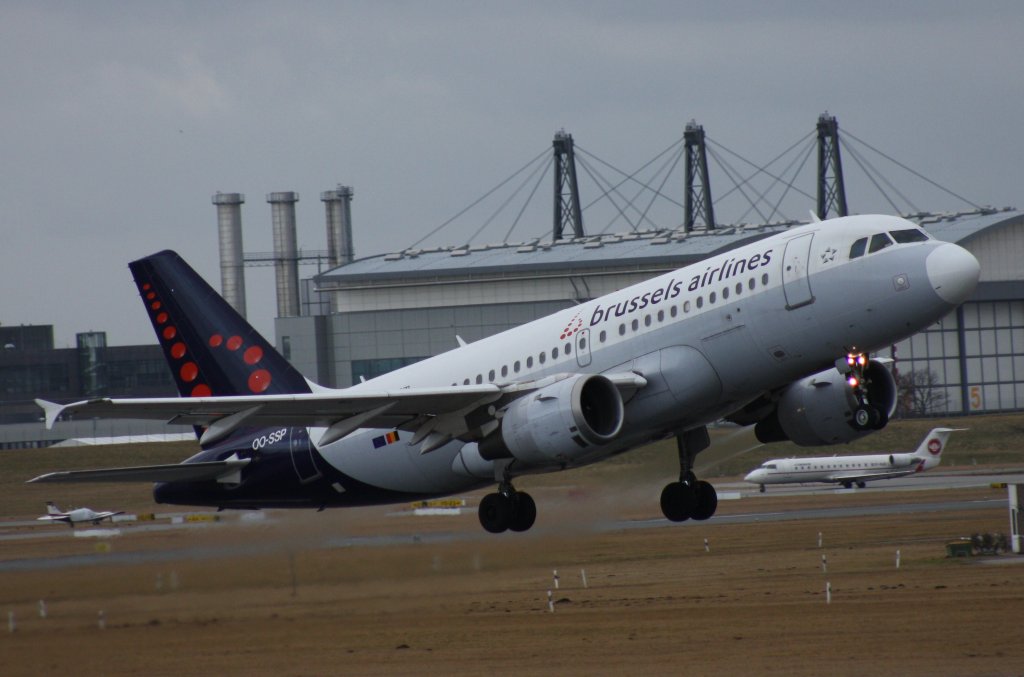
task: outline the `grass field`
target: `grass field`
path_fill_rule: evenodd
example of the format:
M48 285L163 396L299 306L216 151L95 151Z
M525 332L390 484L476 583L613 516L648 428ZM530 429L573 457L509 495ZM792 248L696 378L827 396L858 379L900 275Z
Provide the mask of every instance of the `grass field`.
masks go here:
M673 445L660 443L581 470L521 479L539 503L538 524L527 534L484 535L472 510L458 517L411 517L401 506L327 511L271 511L266 521L249 524L228 513L223 521L157 532L123 527L121 536L105 539L77 538L64 526L14 528L33 538L0 542L0 563L39 562L38 567L0 573L0 613L14 615L14 633L0 627L0 675L271 675L482 674L1024 675L1020 617L1024 604L1024 557L949 559L944 544L975 532L1008 531L1005 491L991 488L895 492L825 492L804 496L762 496L721 503L720 514L774 514L792 510L944 501L996 501L981 509L741 524L710 522L608 530L611 522L660 518L657 496L662 484L678 472ZM149 485L24 485L26 478L56 469L175 462L192 453L194 444L0 452L0 518L19 519L39 515L43 500L141 512L154 510ZM1023 465L1015 450L1021 418L998 416L942 421L895 422L884 431L839 452L913 447L926 430L941 423L972 430L953 436L948 452L953 465ZM743 472L768 456L789 456L797 450L780 445L748 451L749 432L717 428L714 447L700 457L712 475ZM338 538L390 537L389 545L337 546ZM474 506L481 492L466 497Z

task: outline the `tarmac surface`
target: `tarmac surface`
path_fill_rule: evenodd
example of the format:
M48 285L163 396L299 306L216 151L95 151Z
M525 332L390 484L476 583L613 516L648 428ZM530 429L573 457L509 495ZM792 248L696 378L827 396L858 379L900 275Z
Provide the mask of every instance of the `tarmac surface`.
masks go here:
M493 535L481 531L474 510L480 494L467 495L467 508L456 514L418 517L406 506L327 511L270 511L260 520L247 513L198 513L197 520L171 524L172 514L159 514L156 521L80 527L38 525L24 516L0 517L0 611L9 623L0 629L2 674L151 675L210 674L243 675L412 674L759 674L1024 675L1024 645L1020 629L1024 593L1024 557L1010 554L947 558L946 544L978 532L1009 532L1006 490L998 485L1024 476L981 468L876 483L861 491L815 486L768 489L768 493L729 479L714 482L723 496L717 516L706 522L669 523L659 516L656 484L575 476L570 484L527 485L539 507L538 523L529 533Z

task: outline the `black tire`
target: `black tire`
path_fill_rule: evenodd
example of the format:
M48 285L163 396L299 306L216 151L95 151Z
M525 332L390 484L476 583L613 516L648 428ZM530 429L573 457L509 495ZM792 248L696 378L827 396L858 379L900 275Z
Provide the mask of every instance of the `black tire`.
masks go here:
M853 413L853 417L850 423L853 428L857 430L868 430L872 428L872 425L878 421L879 416L876 410L869 405L864 405L856 408Z
M535 501L528 493L522 492L516 492L514 502L514 514L509 525L509 529L516 532L524 532L528 530L533 526L537 514Z
M716 511L718 503L717 492L711 484L705 481L698 481L695 486L695 506L691 516L693 520L705 520L713 516Z
M492 493L487 495L481 500L478 510L478 516L481 524L485 530L491 533L501 533L507 530L511 524L514 512L514 506L512 500L499 493Z
M692 514L696 506L696 495L691 485L680 482L674 482L665 486L661 495L661 506L664 516L671 521L676 522L686 521Z

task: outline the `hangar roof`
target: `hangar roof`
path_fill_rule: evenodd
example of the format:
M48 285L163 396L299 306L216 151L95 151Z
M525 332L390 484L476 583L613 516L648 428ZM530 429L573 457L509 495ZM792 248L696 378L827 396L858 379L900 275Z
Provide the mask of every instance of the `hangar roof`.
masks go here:
M425 249L411 249L364 258L325 272L315 277L318 287L358 282L363 283L400 278L470 277L508 272L600 268L671 263L681 266L768 236L803 223L790 221L761 225L720 226L710 231L694 231L688 234L679 229L599 235L567 239L555 242L533 240L524 243L441 247ZM966 241L991 228L1024 222L1024 212L1011 208L949 213L914 213L905 217L921 224L935 238L952 242Z

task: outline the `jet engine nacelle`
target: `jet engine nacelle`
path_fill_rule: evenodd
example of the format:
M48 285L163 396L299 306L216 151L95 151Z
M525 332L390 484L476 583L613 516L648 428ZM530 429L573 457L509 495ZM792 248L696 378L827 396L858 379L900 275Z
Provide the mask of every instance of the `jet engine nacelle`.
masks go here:
M584 375L578 374L555 382L512 402L504 412L499 431L481 441L479 448L482 457L489 460L513 457L531 466L567 465L595 451L595 447L608 443L616 437L621 430L624 416L624 404L619 391L609 379L599 374Z
M897 390L896 383L890 372L880 362L870 362L865 369L863 381L867 390L867 402L881 414L875 426L857 426L854 416L859 404L851 386L846 382L846 376L833 368L794 382L784 390L775 410L756 424L755 432L759 441L766 443L789 440L801 446L815 446L850 442L883 427L895 410Z

